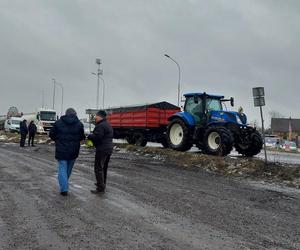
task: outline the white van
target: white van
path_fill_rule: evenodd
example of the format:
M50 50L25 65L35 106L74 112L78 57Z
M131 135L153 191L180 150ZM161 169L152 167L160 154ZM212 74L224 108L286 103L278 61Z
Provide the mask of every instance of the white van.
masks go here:
M24 119L22 119L19 117L12 117L10 118L5 121L5 125L4 126L5 132L15 132L19 133L20 131L20 122Z

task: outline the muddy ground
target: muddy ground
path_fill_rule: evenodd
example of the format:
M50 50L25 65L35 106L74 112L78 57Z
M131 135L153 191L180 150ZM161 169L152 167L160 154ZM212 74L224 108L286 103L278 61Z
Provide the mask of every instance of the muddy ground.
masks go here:
M93 162L93 150L83 147L71 178L70 195L66 197L59 196L57 184L56 163L54 156L54 147L50 145L40 145L35 148L20 149L17 144L0 143L0 249L300 249L299 211L300 205L300 194L299 189L284 187L246 179L227 176L195 166L181 166L160 156L117 148L112 157L108 177L107 193L102 196L95 196L88 191L94 187Z

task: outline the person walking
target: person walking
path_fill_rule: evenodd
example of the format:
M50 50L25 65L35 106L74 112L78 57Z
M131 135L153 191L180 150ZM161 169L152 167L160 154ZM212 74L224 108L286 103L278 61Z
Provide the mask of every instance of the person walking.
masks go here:
M20 136L21 134L20 142L20 147L24 147L25 145L26 138L28 133L27 122L25 118L21 123L20 121Z
M95 160L94 165L94 169L96 180L96 190L91 190L91 193L96 194L101 194L105 193L108 166L113 149L113 142L112 144L113 136L113 129L109 122L105 119L107 115L105 111L101 110L97 112L95 117L96 125L92 133L87 138L92 141L96 149Z
M28 127L28 135L29 133L28 142L28 146L30 146L30 143L32 147L36 146L34 145L34 141L35 135L37 131L37 128L35 124L34 125L34 121L31 121Z
M69 181L75 161L79 154L80 146L80 141L85 140L84 129L83 125L78 119L76 111L72 108L68 108L65 113L65 115L55 122L53 127L51 129L49 135L52 140L55 141L55 157L58 162L58 179L60 190L60 194L64 196L68 195Z

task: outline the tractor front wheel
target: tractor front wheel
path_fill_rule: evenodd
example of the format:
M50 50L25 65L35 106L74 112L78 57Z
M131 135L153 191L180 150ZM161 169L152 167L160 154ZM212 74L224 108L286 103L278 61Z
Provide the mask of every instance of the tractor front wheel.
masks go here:
M242 156L252 157L255 155L257 155L261 151L263 144L263 140L259 132L258 131L254 131L250 136L251 140L249 144L236 144L235 147L238 153L244 155Z
M229 130L226 129L222 127L212 127L208 129L207 130L204 135L204 140L203 144L205 153L210 155L225 156L229 154L231 152L233 143L233 139L232 135Z
M167 139L169 147L174 150L181 151L185 151L189 150L192 146L193 144L191 139L190 132L188 127L183 120L179 119L173 119L168 126L167 131Z

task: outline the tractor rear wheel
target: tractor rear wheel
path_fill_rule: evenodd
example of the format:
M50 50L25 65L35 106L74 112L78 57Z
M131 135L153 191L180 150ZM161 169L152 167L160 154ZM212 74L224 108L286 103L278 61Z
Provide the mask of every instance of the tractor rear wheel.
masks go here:
M248 145L242 144L236 144L235 147L238 153L244 155L242 156L252 157L255 155L257 155L261 151L263 144L263 140L259 132L257 131L255 131L250 135L251 141Z
M167 141L170 148L174 150L181 151L186 151L190 149L193 145L188 126L187 126L183 120L177 118L177 119L172 120L169 124L167 130Z
M210 155L225 156L229 154L231 152L233 144L233 137L229 130L225 128L221 127L212 127L208 129L207 130L204 135L204 140L203 144L205 153Z

